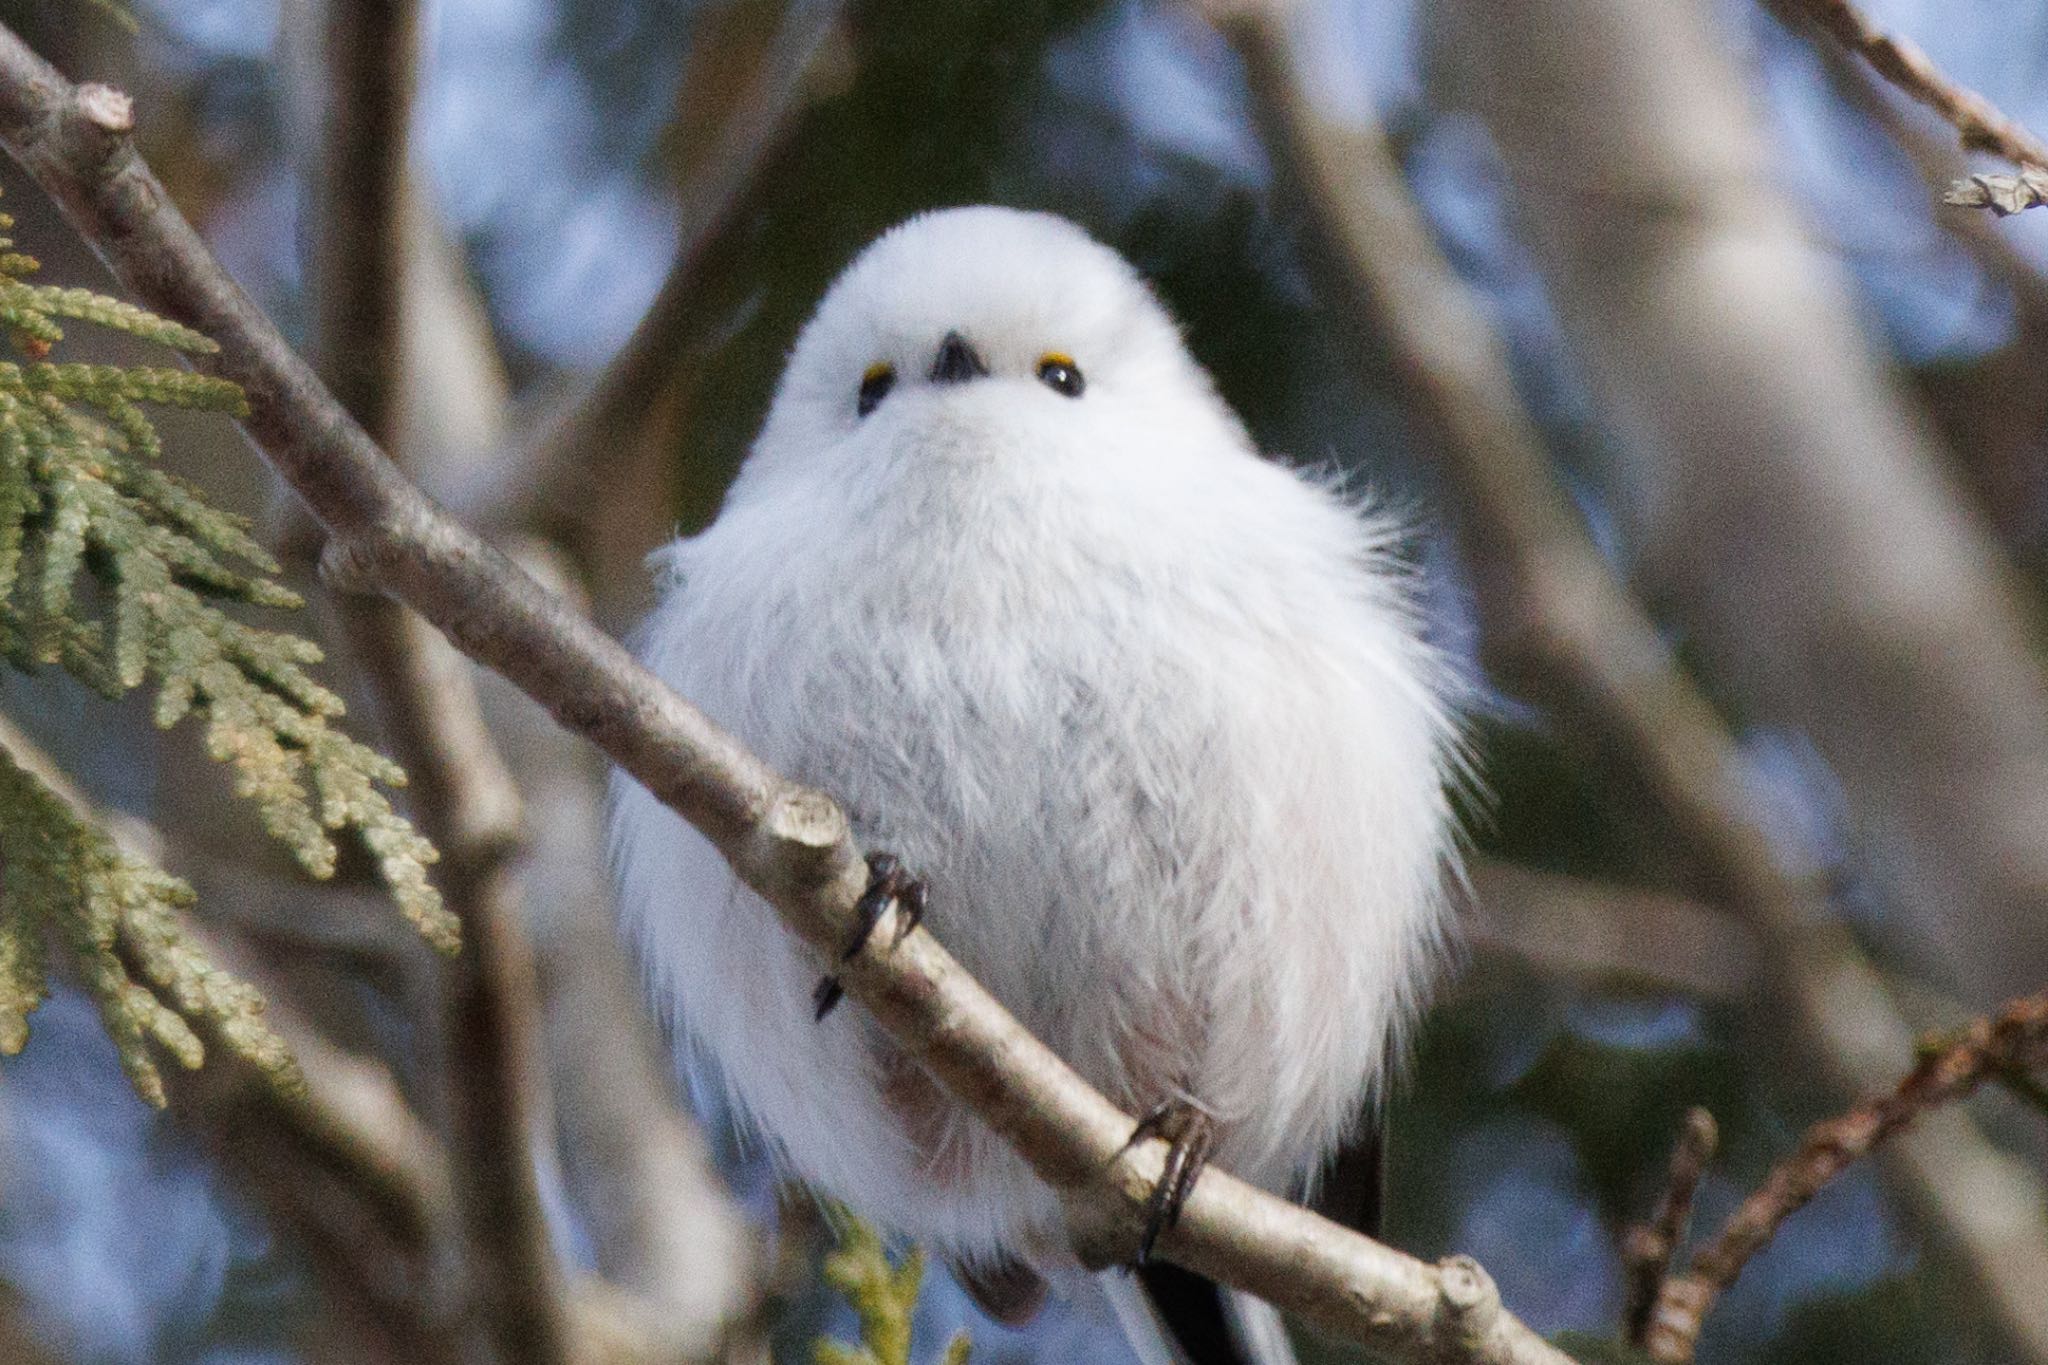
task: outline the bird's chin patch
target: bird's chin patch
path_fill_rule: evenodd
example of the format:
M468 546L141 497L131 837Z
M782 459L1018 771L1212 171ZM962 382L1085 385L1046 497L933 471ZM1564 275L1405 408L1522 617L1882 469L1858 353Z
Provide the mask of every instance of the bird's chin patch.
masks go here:
M907 414L901 440L928 460L971 467L1005 463L1059 436L1057 424L1049 422L1036 393L1019 392L1019 385L999 380L972 381L957 391L926 397L915 414Z

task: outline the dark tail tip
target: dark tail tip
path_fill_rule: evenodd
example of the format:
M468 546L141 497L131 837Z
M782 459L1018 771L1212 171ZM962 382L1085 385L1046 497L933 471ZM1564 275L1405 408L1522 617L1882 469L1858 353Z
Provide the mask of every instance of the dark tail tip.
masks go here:
M1190 1365L1250 1365L1239 1350L1226 1314L1221 1287L1204 1277L1165 1262L1153 1261L1133 1271L1167 1330L1176 1351Z

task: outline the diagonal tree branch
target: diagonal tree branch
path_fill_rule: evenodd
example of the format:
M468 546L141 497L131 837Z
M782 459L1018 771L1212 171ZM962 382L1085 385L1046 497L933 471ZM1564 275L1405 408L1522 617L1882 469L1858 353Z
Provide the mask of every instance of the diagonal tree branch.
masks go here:
M340 579L400 596L474 657L505 675L697 826L800 937L827 954L847 941L867 875L843 814L827 797L784 779L640 668L627 653L478 538L451 521L397 471L222 271L133 148L131 103L106 86L73 87L8 31L0 28L0 137L128 286L157 309L217 339L217 370L247 390L251 434L335 537L325 562ZM1129 1254L1164 1153L1157 1139L1127 1147L1135 1124L1028 1033L926 933L896 943L886 925L842 971L846 988L906 1050L1016 1148L1069 1203L1079 1254L1097 1265ZM1567 1359L1506 1310L1486 1273L1467 1257L1429 1266L1215 1171L1200 1182L1160 1250L1178 1263L1254 1293L1324 1329L1402 1360L1558 1365Z
M1954 82L1915 43L1885 32L1848 0L1762 0L1764 7L1790 27L1819 33L1862 59L1885 80L1947 121L1955 129L1963 149L1994 153L2014 163L2048 170L2048 145L1977 92Z

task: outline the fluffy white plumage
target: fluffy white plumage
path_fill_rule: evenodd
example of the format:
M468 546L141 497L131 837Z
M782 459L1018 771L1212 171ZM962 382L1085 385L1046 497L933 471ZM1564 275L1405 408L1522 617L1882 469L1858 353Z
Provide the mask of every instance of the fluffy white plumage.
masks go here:
M864 847L894 851L930 886L929 930L1039 1036L1128 1111L1182 1095L1217 1118L1217 1163L1277 1192L1311 1175L1366 1104L1440 957L1453 838L1446 788L1456 759L1447 667L1421 637L1388 524L1316 480L1261 459L1147 287L1123 260L1064 219L972 207L915 217L875 242L836 281L796 345L764 427L714 526L654 557L663 595L639 642L650 667L769 761L843 801ZM1049 1268L1065 1247L1058 1204L1008 1149L902 1059L856 1005L813 1023L810 992L822 968L697 835L634 783L618 782L612 828L623 915L661 1009L714 1060L739 1105L804 1180L878 1220L973 1262L1006 1253ZM961 383L933 378L934 358L949 332L964 337L990 373ZM1047 354L1069 356L1086 383L1074 398L1037 377ZM875 365L892 366L895 386L863 417L856 395Z

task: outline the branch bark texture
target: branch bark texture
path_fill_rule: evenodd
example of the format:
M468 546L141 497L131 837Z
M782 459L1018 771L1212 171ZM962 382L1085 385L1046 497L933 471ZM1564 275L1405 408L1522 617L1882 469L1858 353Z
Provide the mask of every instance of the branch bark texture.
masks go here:
M1631 1229L1622 1247L1628 1290L1623 1317L1624 1336L1631 1345L1644 1346L1676 1252L1684 1244L1698 1186L1718 1147L1718 1129L1710 1112L1700 1107L1688 1111L1669 1165L1665 1191L1650 1222Z
M683 227L674 260L655 297L633 332L600 374L531 436L518 461L518 477L481 488L478 500L457 506L485 528L502 521L537 523L582 554L615 533L593 521L637 516L664 534L672 533L667 499L651 499L646 483L669 454L661 439L672 435L702 359L700 308L705 285L732 264L752 220L791 156L794 132L809 103L821 54L841 18L837 1L821 5L742 3L698 12L683 89L738 90L712 114L687 108L679 121L699 145L685 175Z
M222 343L213 367L248 390L251 434L335 538L326 562L340 578L403 598L471 655L508 677L699 828L799 935L826 954L847 940L867 874L842 812L826 797L781 777L639 667L627 653L486 544L450 520L399 473L225 275L142 162L129 137L132 115L126 98L102 87L73 87L6 30L0 30L0 137L142 300ZM1029 1034L926 933L896 943L886 924L841 974L847 989L917 1060L1023 1154L1040 1176L1069 1197L1081 1254L1097 1263L1129 1254L1165 1149L1156 1139L1126 1148L1135 1124ZM1217 1172L1205 1175L1159 1249L1176 1262L1259 1295L1324 1329L1404 1361L1561 1365L1567 1359L1504 1309L1486 1273L1465 1257L1429 1266Z
M1993 153L2017 164L2048 170L2048 145L1977 92L1953 81L1914 42L1885 32L1848 0L1764 0L1765 7L1789 26L1817 31L1865 61L1891 84L1947 121L1955 129L1963 149Z

